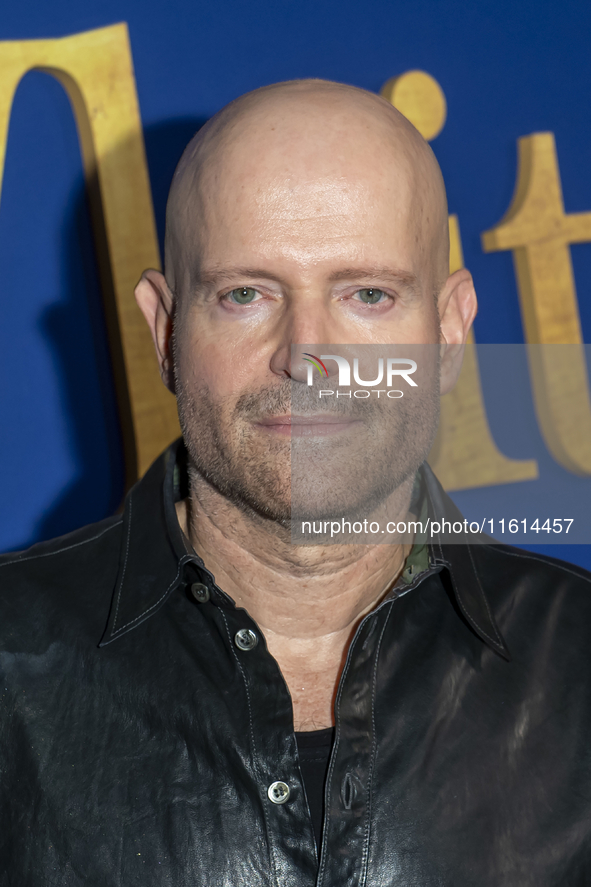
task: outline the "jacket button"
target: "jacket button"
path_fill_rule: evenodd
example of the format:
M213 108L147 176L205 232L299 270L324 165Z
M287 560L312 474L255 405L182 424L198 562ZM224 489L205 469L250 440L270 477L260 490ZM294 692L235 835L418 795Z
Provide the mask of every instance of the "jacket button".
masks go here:
M290 798L290 787L284 782L280 781L276 781L269 786L267 794L272 803L279 805L283 804Z
M236 634L234 639L237 647L241 650L245 651L249 651L255 648L258 642L258 637L256 633L249 629L240 629Z
M191 592L196 601L200 603L204 603L210 600L210 592L207 586L203 584L199 583L193 583L191 586Z

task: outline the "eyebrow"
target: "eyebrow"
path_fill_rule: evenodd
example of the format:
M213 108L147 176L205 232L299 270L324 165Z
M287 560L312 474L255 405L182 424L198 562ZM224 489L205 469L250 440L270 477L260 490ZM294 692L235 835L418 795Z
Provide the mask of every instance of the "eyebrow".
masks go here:
M214 285L224 280L237 279L277 279L274 275L270 274L268 270L262 269L243 267L229 267L227 268L215 267L208 271L195 271L194 275L194 279L197 284L203 286L209 286Z
M417 277L410 272L389 268L345 268L333 272L329 277L330 281L355 279L372 280L376 281L381 280L390 280L403 285L411 289L417 288L418 282Z
M418 281L416 276L410 272L389 268L357 268L351 267L336 270L329 275L328 280L334 282L341 280L386 281L391 281L412 290L418 290ZM201 286L211 286L224 280L239 279L249 280L258 279L276 280L281 283L281 278L269 273L269 269L242 267L214 268L208 271L195 273L195 282Z

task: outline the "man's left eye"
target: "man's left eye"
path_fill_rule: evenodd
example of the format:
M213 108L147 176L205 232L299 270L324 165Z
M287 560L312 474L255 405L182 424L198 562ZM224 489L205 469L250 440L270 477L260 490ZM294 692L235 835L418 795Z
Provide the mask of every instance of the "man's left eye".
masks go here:
M388 297L386 295L382 290L375 288L364 288L357 291L354 295L361 301L366 304L375 304L384 300Z
M240 287L229 292L226 297L230 301L242 305L251 303L255 300L258 293L256 289L249 287Z

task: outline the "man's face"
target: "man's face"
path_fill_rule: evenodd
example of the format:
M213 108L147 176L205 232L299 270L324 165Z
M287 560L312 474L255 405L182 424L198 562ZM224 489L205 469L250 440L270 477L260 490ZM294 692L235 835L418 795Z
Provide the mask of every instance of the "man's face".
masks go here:
M184 436L196 471L236 505L283 523L289 519L291 507L291 434L296 434L322 456L306 485L309 513L326 513L327 496L354 508L374 498L394 449L398 452L397 484L415 470L427 453L435 430L437 409L432 393L425 394L419 425L406 417L406 436L375 438L379 411L373 413L372 450L379 478L366 468L355 490L339 489L338 459L345 457L355 420L343 406L322 406L330 415L305 416L306 362L292 358L292 346L437 343L440 336L435 293L437 275L424 202L416 199L417 175L402 151L397 158L380 137L361 130L350 135L337 125L317 139L309 125L299 133L296 120L290 129L262 131L258 143L255 125L212 160L187 211L182 271L177 277L174 347L175 385ZM399 451L412 440L405 463Z

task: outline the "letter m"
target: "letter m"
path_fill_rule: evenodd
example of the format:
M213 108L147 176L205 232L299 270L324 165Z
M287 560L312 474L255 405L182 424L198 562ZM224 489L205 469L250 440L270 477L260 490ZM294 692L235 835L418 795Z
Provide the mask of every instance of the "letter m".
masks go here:
M126 472L128 485L144 472L154 458L178 433L175 402L161 383L149 332L134 302L133 289L143 269L149 267L161 267L127 25L122 23L60 39L12 41L0 42L0 188L4 167L9 123L14 94L22 77L30 70L39 70L53 75L62 85L70 98L78 129L95 233L125 451Z

